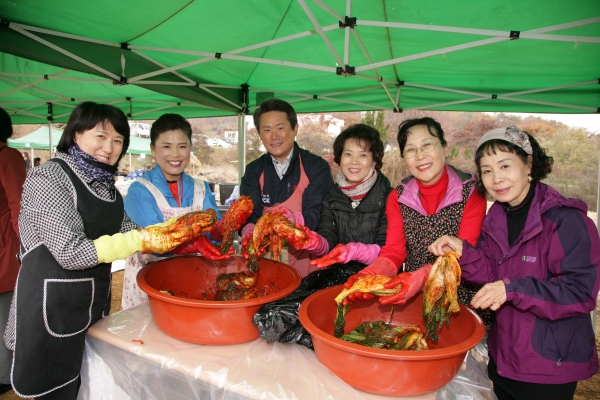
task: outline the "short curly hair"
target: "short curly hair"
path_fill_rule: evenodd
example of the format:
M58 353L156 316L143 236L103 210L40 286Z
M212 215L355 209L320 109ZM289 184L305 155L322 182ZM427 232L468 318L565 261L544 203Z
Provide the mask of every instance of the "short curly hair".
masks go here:
M378 130L370 126L363 124L355 124L350 126L339 135L338 135L333 144L334 158L334 162L340 165L340 164L345 142L351 139L365 145L367 151L372 152L373 160L376 163L375 168L379 172L383 166L384 146Z
M475 162L477 170L477 178L476 189L480 194L485 196L487 192L483 184L480 163L482 157L494 154L498 151L513 153L517 155L524 164L528 165L528 154L522 148L517 145L504 140L495 139L483 143L477 150L475 156ZM531 175L532 181L539 181L547 177L551 173L554 159L546 154L547 149L543 149L534 137L526 132L532 147L532 156Z

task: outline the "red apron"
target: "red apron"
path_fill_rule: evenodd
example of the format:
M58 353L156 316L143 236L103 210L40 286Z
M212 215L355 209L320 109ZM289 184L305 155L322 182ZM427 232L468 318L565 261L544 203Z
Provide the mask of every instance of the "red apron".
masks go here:
M305 190L310 182L304 170L300 154L299 155L301 174L299 182L292 195L287 200L282 203L277 204L270 207L263 206L263 215L268 212L283 207L287 208L293 212L302 212L302 197ZM310 253L306 250L297 250L292 246L288 246L288 261L289 265L297 269L301 276L304 277L317 269L316 267L309 265L311 258ZM263 194L264 184L264 171L259 178L259 182L261 190L261 195Z

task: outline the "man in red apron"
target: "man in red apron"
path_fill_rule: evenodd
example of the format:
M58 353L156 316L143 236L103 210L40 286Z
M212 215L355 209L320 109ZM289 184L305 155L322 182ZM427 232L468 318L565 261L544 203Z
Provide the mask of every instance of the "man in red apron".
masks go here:
M260 216L268 211L282 207L292 211L287 215L295 222L306 226L312 230L316 230L319 224L321 206L323 201L333 186L333 180L329 164L321 157L299 147L294 141L298 131L298 124L295 109L288 103L278 99L269 99L262 103L253 116L254 122L267 153L247 165L240 187L240 194L251 197L254 204L254 211L247 221L247 225L242 229L242 236L251 234L255 224ZM297 269L303 277L317 268L309 266L310 257L309 252L288 248L289 264Z

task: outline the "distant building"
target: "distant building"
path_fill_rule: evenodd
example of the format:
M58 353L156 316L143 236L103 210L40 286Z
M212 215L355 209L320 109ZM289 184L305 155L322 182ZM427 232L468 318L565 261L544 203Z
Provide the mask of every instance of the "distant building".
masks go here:
M237 130L235 131L224 131L223 133L224 137L224 141L225 141L231 144L237 144L238 140L238 132Z

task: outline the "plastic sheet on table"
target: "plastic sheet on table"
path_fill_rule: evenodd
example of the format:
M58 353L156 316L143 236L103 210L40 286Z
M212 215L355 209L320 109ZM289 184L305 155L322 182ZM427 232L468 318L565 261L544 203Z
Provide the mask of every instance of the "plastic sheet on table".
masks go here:
M186 343L165 335L153 323L148 304L145 303L102 319L88 330L81 375L82 383L78 400L116 399L120 400L137 399L151 400L176 399L180 400L201 399L324 399L381 400L390 398L356 390L332 373L318 361L313 351L305 347L294 344L268 343L262 339L243 344L220 346L208 346ZM474 358L475 364L467 357L464 369L454 381L436 393L403 398L417 400L454 399L493 399L493 393L481 383L488 378L482 374L484 360Z

